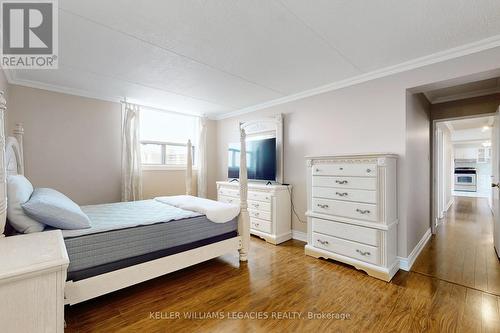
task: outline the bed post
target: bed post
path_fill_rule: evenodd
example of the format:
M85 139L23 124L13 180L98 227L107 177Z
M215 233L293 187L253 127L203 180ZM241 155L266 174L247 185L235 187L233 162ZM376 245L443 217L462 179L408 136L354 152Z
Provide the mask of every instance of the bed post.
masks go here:
M0 150L1 154L0 159L0 238L4 237L4 228L7 216L7 197L6 174L5 147L5 129L4 131L5 123L5 112L7 108L6 104L6 100L4 96L4 92L0 90Z
M240 123L240 170L239 179L240 201L240 213L238 223L239 234L240 234L242 241L241 247L239 251L239 257L240 261L247 261L248 252L249 248L250 237L249 218L249 214L247 209L248 205L247 201L248 183L247 171L246 156L246 134L244 129Z
M185 183L186 187L186 195L192 195L192 145L190 140L188 140L187 145L187 155L186 176Z
M18 169L19 174L24 175L24 160L23 141L24 129L22 123L18 123L15 128L13 132L14 136L17 140L19 145L19 152L20 156L18 156L18 157L20 161L18 161Z

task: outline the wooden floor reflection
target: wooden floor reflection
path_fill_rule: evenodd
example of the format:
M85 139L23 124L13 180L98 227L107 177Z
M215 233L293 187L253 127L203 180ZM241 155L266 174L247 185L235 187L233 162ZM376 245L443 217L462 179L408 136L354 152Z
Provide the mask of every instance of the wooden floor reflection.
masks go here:
M486 198L455 197L454 202L442 224L439 226L437 234L431 239L418 258L412 268L413 271L497 295L500 295L500 264L493 245L493 217Z

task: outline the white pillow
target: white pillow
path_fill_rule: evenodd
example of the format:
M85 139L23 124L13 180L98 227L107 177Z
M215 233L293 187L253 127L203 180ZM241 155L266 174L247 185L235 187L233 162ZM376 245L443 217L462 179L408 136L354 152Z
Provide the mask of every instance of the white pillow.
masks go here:
M33 191L33 185L22 175L12 175L7 177L7 193L8 197L7 204L7 218L14 229L21 233L31 233L43 231L45 225L33 219L26 215L21 205L27 202L30 198Z
M86 214L81 209L78 205L66 196L56 190L49 188L38 188L33 191L30 199L25 203L21 205L24 210L29 216L46 225L61 229L81 229L90 228L90 221Z

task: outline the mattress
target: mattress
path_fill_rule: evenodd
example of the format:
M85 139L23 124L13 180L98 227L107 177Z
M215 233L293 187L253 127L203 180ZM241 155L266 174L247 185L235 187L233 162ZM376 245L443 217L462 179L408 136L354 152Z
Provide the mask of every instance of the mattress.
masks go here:
M92 227L88 229L76 230L64 230L63 235L70 262L68 270L68 280L76 281L126 267L188 250L237 236L237 218L225 223L214 223L208 220L206 216L176 208L162 203L146 201L145 202L123 203L104 205L87 206L81 208L89 217ZM153 210L147 213L148 207ZM145 215L140 219L141 213ZM175 212L171 209L180 210Z
M124 202L84 206L81 207L82 211L88 216L91 222L91 228L72 230L62 230L63 236L67 238L125 228L183 219L203 215L198 213L181 209L155 200L140 200L142 201Z

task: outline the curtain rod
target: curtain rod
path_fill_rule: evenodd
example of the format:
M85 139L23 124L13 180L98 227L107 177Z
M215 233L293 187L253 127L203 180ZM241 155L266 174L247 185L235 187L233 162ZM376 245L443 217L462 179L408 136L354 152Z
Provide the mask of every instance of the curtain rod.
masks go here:
M202 115L197 115L184 113L170 110L163 109L145 105L140 104L136 103L129 102L125 99L123 100L122 100L119 102L123 104L125 103L132 104L145 108L161 112L169 113L174 114L191 117L198 118L202 118L206 116Z

